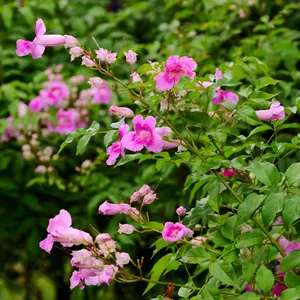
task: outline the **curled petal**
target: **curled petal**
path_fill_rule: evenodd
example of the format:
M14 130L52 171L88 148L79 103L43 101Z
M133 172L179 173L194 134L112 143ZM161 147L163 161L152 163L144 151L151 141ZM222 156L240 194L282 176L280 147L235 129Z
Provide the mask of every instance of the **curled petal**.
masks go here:
M156 84L156 88L161 91L166 91L172 89L174 85L174 83L167 80L167 78L166 73L159 73L155 78Z
M41 35L42 35L46 32L46 28L44 23L42 19L40 18L38 18L38 20L36 22L35 32L36 36Z

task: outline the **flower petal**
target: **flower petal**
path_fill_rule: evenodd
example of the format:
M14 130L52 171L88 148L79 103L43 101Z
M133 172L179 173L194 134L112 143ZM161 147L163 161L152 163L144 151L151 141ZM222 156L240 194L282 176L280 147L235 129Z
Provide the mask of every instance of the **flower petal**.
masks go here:
M38 35L42 35L46 32L46 28L44 23L42 19L41 18L37 18L39 19L36 22L35 32L36 36Z

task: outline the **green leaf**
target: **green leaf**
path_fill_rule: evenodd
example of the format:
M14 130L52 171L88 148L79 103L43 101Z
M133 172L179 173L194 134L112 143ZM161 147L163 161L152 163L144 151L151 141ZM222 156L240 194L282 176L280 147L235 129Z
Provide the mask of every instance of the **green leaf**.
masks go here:
M289 186L293 185L297 183L298 186L300 182L300 163L294 163L286 170L285 175L287 182Z
M287 272L284 277L284 281L285 285L289 288L294 288L298 286L300 286L300 276L297 275L291 272Z
M245 293L240 296L234 299L239 300L259 300L261 299L259 295L255 293L251 292L247 292Z
M248 137L247 138L251 137L251 136L256 134L260 132L264 132L268 130L273 130L273 128L271 126L267 125L263 125L258 127L257 127L251 131Z
M264 234L257 230L253 230L253 231L246 232L246 233L239 236L240 240L236 245L237 248L242 249L240 248L245 248L258 244L264 240L265 238Z
M166 269L167 268L169 263L170 263L173 256L173 254L167 254L159 259L154 265L150 273L151 274L150 279L153 281L158 281L160 277ZM143 294L144 295L157 284L150 282L149 283Z
M69 134L64 142L62 143L58 152L58 154L69 144L73 142L73 140L78 138L83 135L86 131L87 130L83 128L79 128L77 129L73 132Z
M212 276L223 283L227 285L233 286L237 288L238 288L238 286L236 280L237 279L236 274L231 264L227 262L220 260L217 262L213 263L209 266L209 270Z
M120 159L118 163L116 164L114 168L118 166L120 166L132 161L143 158L145 155L141 153L138 153L134 154L126 154L126 156L125 157Z
M237 214L237 224L239 225L249 220L252 215L255 211L261 204L265 198L265 195L260 195L253 193L252 193L244 199L244 202L239 206Z
M104 137L104 144L106 148L110 145L115 141L116 141L116 140L118 136L118 131L116 130L111 130L107 132Z
M278 80L277 80L270 77L263 77L265 78L261 78L257 80L256 80L255 84L256 90L258 90L264 87L271 85L275 85L280 82L282 81Z
M268 195L268 196L264 202L261 213L262 213L262 220L265 226L269 225L273 223L277 214L282 211L283 207L283 197L284 197L282 193L276 193Z
M250 281L252 278L255 272L258 267L257 264L253 263L249 262L251 261L246 261L246 262L242 264L242 271L244 276L247 281Z
M246 105L243 105L239 110L238 108L237 113L241 118L242 120L249 124L254 126L259 125L261 125L261 121L259 121L255 112L252 108Z
M118 122L113 123L112 122L110 126L115 129L118 129L122 124L123 123L124 123L125 118L120 119Z
M299 300L300 298L300 287L295 288L289 289L288 289L282 292L280 299L281 300Z
M262 102L273 98L278 95L278 93L276 94L271 94L261 91L254 91L254 92L250 94L249 99L250 101L257 102Z
M199 247L195 248L193 248L187 251L183 257L182 256L182 260L186 263L195 264L199 264L205 261L206 261L210 260L210 256L203 248Z
M290 194L286 196L284 200L284 206L282 214L283 223L286 229L290 228L293 222L300 218L300 199L298 195L297 195Z
M214 183L210 185L208 192L209 198L208 203L212 208L213 210L218 212L222 199L221 194L225 189L226 191L226 186L222 183L218 181L215 181Z
M162 231L164 227L163 224L158 222L152 221L153 222L149 222L145 224L143 224L143 227L147 229L148 228L157 230Z
M13 9L11 5L7 4L3 6L2 9L1 14L2 12L2 19L4 24L7 29L11 28L13 19Z
M271 271L263 265L261 265L261 266L258 270L255 279L256 284L258 288L259 289L265 293L271 290L274 284L274 277Z
M223 298L220 292L216 286L212 284L206 284L202 292L201 293L201 299L204 300L222 300Z
M286 272L291 270L296 267L300 265L300 250L294 250L287 255L289 256L284 257L280 265L279 273L280 272Z
M89 141L92 136L90 135L82 135L84 136L80 138L78 142L76 151L76 155L80 154L85 148L89 142Z
M236 225L237 215L230 217L226 219L224 224L221 228L221 231L223 235L227 238L231 240L234 240L235 238L235 233Z
M281 176L275 165L268 162L264 162L264 163L257 162L254 168L254 171L255 175L259 181L268 186L272 186L276 185L280 182L281 178Z

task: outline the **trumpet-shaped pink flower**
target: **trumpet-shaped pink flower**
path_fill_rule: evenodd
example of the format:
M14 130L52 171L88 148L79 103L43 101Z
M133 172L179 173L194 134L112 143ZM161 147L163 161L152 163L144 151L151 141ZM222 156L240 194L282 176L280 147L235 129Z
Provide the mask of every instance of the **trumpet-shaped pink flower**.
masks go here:
M224 101L230 103L237 103L239 100L239 96L234 93L229 91L225 91L223 90L219 87L218 87L215 89L215 93L213 98L212 101L213 104L220 104ZM216 67L215 76L215 80L217 81L223 78L222 72L217 68ZM207 82L205 81L201 83L203 87L206 88L212 85L214 83L212 82Z
M183 238L188 236L192 236L193 232L193 231L182 224L178 222L174 224L175 223L170 222L166 222L164 228L162 232L162 236L165 241L168 242L175 242Z
M163 148L163 141L160 135L155 131L156 119L151 116L146 117L144 121L143 118L140 114L133 119L134 131L126 134L124 136L121 140L122 145L127 149L136 152L142 150L145 145L147 150L156 153L161 152Z
M93 243L93 239L89 234L85 232L71 227L72 221L70 214L66 210L62 209L59 214L49 220L49 223L47 229L48 234L46 238L39 244L42 249L49 253L53 246L54 242L58 242L62 244L62 245L66 247L70 247L74 244L76 245L85 244L85 245Z
M270 109L266 110L257 110L256 113L257 117L261 120L265 121L276 120L281 120L285 118L285 114L284 107L280 105L280 102L276 101L271 104Z
M32 42L25 40L20 40L22 39L17 40L16 45L17 45L16 54L19 56L25 56L29 54L31 54L33 59L41 58L45 50L45 46L56 46L61 45L65 43L65 37L61 35L45 35L46 29L44 22L40 18L36 21L36 25L35 32L36 36L34 40Z
M282 292L288 288L286 286L279 283L276 283L272 289L273 294L277 297L280 297Z
M109 157L106 162L108 166L109 165L113 165L116 161L120 154L123 158L125 155L124 146L122 145L121 140L128 131L130 130L128 125L124 123L119 127L118 131L120 139L112 144L107 150L107 155L108 153Z
M300 250L300 243L298 242L290 242L286 250L285 251L286 255L287 255L291 252L295 250Z
M157 75L155 79L156 83L156 87L158 90L165 91L172 89L179 81L182 77L187 76L193 79L196 74L193 70L197 69L197 63L191 58L185 56L181 57L177 56L170 56L166 62L165 71Z
M115 204L110 203L106 201L100 205L98 211L99 214L108 215L122 214L126 214L130 212L131 208L131 206L130 205L125 203Z

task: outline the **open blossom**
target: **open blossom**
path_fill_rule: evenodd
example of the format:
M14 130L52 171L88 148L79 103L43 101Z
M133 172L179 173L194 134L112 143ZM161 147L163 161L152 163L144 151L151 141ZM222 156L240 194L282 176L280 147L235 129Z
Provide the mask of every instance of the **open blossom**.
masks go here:
M132 110L126 107L121 107L114 105L112 105L109 110L110 114L111 114L127 118L131 118L134 117L134 114Z
M230 103L237 103L239 100L239 96L234 93L229 91L225 91L220 88L222 87L218 87L215 89L215 93L213 97L212 102L214 104L220 104L224 101ZM217 81L223 78L222 72L217 68L216 67L215 76L215 80ZM213 84L213 82L206 82L206 81L201 84L205 89Z
M122 145L121 140L128 131L130 130L128 125L124 123L119 127L118 131L120 139L112 144L107 150L107 155L108 153L109 157L106 162L108 166L109 165L113 165L116 161L120 154L123 158L125 155L124 146Z
M85 232L71 227L72 221L70 214L66 210L62 209L59 214L49 220L49 223L47 229L48 234L46 238L39 244L42 249L49 253L53 246L54 242L58 242L62 244L62 245L66 247L70 247L74 244L76 245L85 244L85 245L93 243L93 239L89 234Z
M270 109L266 110L257 110L256 113L257 117L261 120L265 121L276 120L281 120L285 118L285 114L284 107L280 105L280 102L276 101L271 104Z
M94 269L90 269L80 268L79 271L74 270L70 279L70 288L72 289L79 285L80 289L84 289L83 281L87 286L98 286L104 284L109 285L109 284L114 278L118 269L115 265L104 265L103 270Z
M69 53L71 56L71 61L72 61L77 57L79 57L83 55L84 54L83 50L79 47L75 46L77 47L72 47L69 52Z
M65 37L61 35L51 34L53 35L45 35L46 29L44 22L39 18L36 22L35 32L36 36L32 42L25 40L20 40L22 39L17 40L16 44L17 44L16 54L19 56L25 56L29 54L31 54L33 59L41 58L45 50L45 46L56 46L61 45L65 43Z
M128 234L132 234L135 230L134 226L133 226L129 224L123 224L119 223L119 228L118 233L123 234L121 233Z
M139 82L143 82L143 81L138 73L134 72L130 75L131 82L134 83Z
M162 236L165 241L168 242L175 242L183 238L188 236L192 236L193 232L193 231L182 224L178 222L174 224L175 223L170 222L166 222L164 228L162 232Z
M110 88L106 84L101 85L103 86L91 88L90 93L90 94L93 98L93 104L109 104L111 100L112 96L112 92Z
M128 253L124 252L116 252L116 263L118 267L119 265L122 269L124 266L124 265L129 263L130 261L130 257Z
M44 109L48 108L49 104L48 99L40 96L33 99L29 102L28 107L29 107L31 111L38 112L39 112Z
M161 152L163 147L163 141L160 135L156 132L155 128L156 122L155 118L151 116L145 117L145 121L141 115L137 115L133 120L134 131L126 134L124 136L121 140L122 145L127 149L136 152L142 150L145 145L147 150L156 153Z
M133 65L137 60L137 58L138 54L131 50L126 51L128 52L124 52L124 54L126 58L126 62L130 64L131 65Z
M170 56L166 62L165 71L157 75L155 79L156 83L156 87L158 90L165 91L172 89L179 81L182 77L187 76L193 79L196 74L193 70L197 69L197 63L191 58L185 56L180 58L176 55L177 56Z
M47 88L47 90L42 90L40 94L41 96L42 94L44 98L48 98L49 103L50 105L54 105L58 103L60 101L68 98L70 93L68 88L63 82L59 81L49 81L44 84Z
M45 173L47 170L46 166L42 165L40 165L36 167L34 171L34 172L39 173Z
M79 112L75 109L73 108L69 108L71 109L65 110L65 111L60 109L57 113L57 126L55 130L57 133L62 134L68 134L78 128L85 127L86 124L82 121L80 120L80 116Z
M234 176L238 176L238 174L232 169L227 169L229 168L225 169L221 172L219 173L222 175L228 178L230 178Z
M108 215L122 214L126 214L131 210L131 206L128 204L124 203L116 204L110 203L107 201L106 201L100 205L98 211L99 214Z

